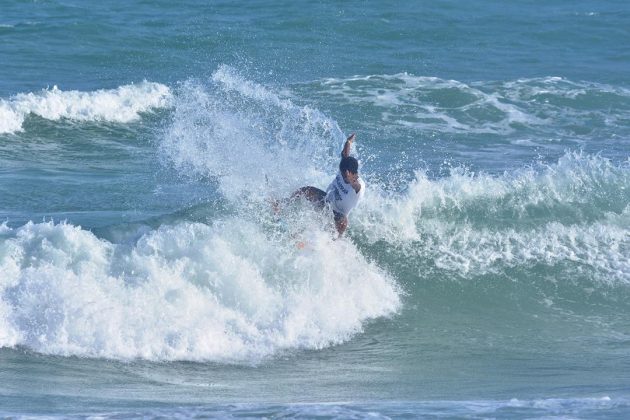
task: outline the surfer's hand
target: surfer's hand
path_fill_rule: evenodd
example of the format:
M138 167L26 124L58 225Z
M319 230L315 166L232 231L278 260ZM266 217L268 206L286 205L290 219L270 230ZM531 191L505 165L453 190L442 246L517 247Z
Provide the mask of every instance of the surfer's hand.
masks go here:
M352 142L353 142L356 136L355 133L352 133L347 139L346 141L351 143Z

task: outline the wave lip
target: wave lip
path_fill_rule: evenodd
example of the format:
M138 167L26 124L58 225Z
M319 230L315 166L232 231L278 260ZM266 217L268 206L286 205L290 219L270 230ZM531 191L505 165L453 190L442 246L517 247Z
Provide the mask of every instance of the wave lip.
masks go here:
M153 82L144 81L138 84L123 85L115 89L86 92L82 91L64 91L55 86L51 89L45 89L36 93L20 93L8 100L0 100L0 133L15 133L23 130L23 124L26 117L30 114L34 114L51 121L66 119L83 122L88 121L105 121L119 123L127 123L140 119L140 113L153 109L169 107L172 96L170 89L165 85Z

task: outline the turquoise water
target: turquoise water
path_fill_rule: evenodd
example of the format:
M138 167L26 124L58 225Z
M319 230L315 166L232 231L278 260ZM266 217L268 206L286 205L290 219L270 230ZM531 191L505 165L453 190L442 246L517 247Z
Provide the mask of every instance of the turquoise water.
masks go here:
M630 413L630 71L630 7L624 2L432 2L402 3L219 2L8 0L0 4L0 383L0 416L119 417L538 418L626 418ZM367 188L364 201L351 214L347 237L333 241L331 220L303 204L273 214L268 203L306 184L324 188L334 176L343 140L356 131L356 149Z

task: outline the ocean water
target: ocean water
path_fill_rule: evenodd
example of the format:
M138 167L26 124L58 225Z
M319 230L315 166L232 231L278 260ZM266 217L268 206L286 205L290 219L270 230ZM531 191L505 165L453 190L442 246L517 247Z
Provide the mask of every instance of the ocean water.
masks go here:
M235 417L342 418L626 418L630 417L630 6L624 1L320 2L131 1L55 0L1 0L0 5L0 417L143 418ZM365 198L351 214L348 235L336 241L329 217L300 202L274 214L269 203L306 184L325 188L335 174L343 141L352 131L366 189Z

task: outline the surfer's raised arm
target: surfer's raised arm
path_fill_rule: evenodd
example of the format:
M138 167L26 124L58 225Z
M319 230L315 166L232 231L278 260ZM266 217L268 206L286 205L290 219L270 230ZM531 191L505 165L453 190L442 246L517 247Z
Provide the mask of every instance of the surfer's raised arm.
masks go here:
M347 139L345 143L341 154L343 158L344 157L348 157L350 154L351 147L353 142L355 138L355 133L352 133Z

